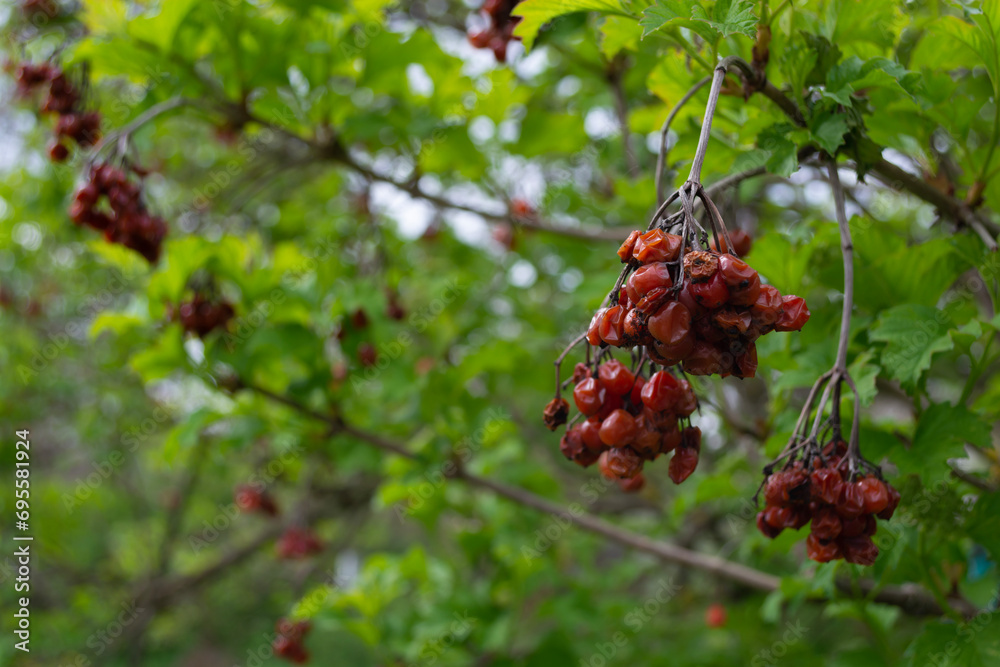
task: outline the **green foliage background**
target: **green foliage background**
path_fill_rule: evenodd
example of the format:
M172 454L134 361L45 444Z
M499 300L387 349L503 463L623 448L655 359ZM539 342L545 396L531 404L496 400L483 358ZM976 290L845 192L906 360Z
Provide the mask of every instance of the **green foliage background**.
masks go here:
M53 167L44 155L52 125L4 81L5 150L0 187L0 284L10 299L0 314L2 477L12 479L14 430L29 428L32 442L33 652L15 656L12 634L0 641L0 661L28 665L251 665L281 616L310 617L313 664L392 665L993 665L1000 659L1000 622L996 618L1000 540L996 423L1000 407L997 338L998 259L980 236L873 169L880 154L959 203L981 182L985 235L997 236L1000 117L1000 2L864 1L525 0L511 65L469 46L463 32L472 8L456 2L179 0L133 3L94 0L34 35L15 6L6 8L5 56L15 62L56 57L68 68L89 68L92 104L104 114L106 134L178 95L191 101L140 126L130 138L141 163L154 171L145 181L146 199L171 225L163 259L157 266L70 223L65 212L87 155ZM768 173L720 196L726 220L756 237L749 261L777 288L807 297L813 317L801 334L776 334L761 341L758 379L699 379L705 447L697 473L679 487L654 463L642 494L629 497L563 460L538 414L551 395L551 360L586 325L619 271L615 240L646 223L655 205L655 136L672 106L725 55L750 56L759 24L772 29L767 79L793 99L806 124L798 128L765 96L722 96L704 169L705 182L764 164ZM766 540L753 527L752 498L763 466L786 442L807 388L834 360L844 278L829 188L816 166L797 162L804 147L836 152L865 178L851 187L857 277L850 363L864 402L862 448L904 494L898 516L880 528L882 554L873 569L805 560L802 533ZM471 452L470 471L597 514L629 530L781 576L780 590L764 594L703 571L664 563L440 473L455 450ZM231 512L234 485L264 478L288 517L312 521L329 549L304 564L274 558L275 522ZM919 617L836 590L837 576L920 586L940 599L957 592L983 612L975 618ZM211 277L239 315L229 335L191 341L167 315L193 277ZM404 445L417 459L401 459L257 393L219 383L231 376ZM696 145L707 87L674 119L668 163L673 186L682 184ZM11 483L2 483L4 609L12 608ZM156 609L151 622L115 624L124 604ZM336 331L361 306L372 325L338 340ZM381 352L377 369L362 368L355 349L367 340ZM704 610L717 602L729 611L725 628L707 628ZM531 201L538 219L510 219L512 199ZM398 291L407 318L387 317L387 289ZM624 117L638 169L630 172L621 135ZM155 586L175 591L153 605Z

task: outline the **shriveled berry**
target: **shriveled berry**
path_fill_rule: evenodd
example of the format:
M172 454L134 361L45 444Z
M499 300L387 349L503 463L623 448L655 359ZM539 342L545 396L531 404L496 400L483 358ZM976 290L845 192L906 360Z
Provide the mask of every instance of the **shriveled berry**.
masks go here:
M752 321L750 313L744 309L739 309L731 307L723 307L712 313L711 318L712 324L726 335L730 337L740 337L747 332L751 325Z
M588 449L599 453L604 450L606 446L601 439L599 433L602 421L595 417L591 417L580 424L579 429L583 444Z
M801 330L810 317L810 312L803 298L793 295L787 295L782 298L782 312L775 323L775 330L780 332L797 331Z
M694 375L728 374L734 360L733 355L724 349L705 341L696 341L691 352L684 361L683 368L688 373Z
M602 464L601 471L605 476L611 479L624 479L631 478L641 472L643 465L643 460L635 451L628 447L621 447L609 449L600 455Z
M662 306L647 322L648 331L653 338L664 346L666 350L673 351L689 350L693 342L691 335L691 313L685 306L676 301L670 301ZM673 356L680 359L684 356L683 352L673 355L668 355L661 352L665 356Z
M610 345L619 346L623 343L623 329L625 310L622 306L617 305L608 309L604 314L599 325L598 331L601 339Z
M624 401L623 397L610 391L606 391L605 398L600 410L596 414L596 416L603 421L607 417L614 411L624 407Z
M642 400L645 406L654 411L665 411L673 407L681 396L682 390L680 383L669 371L658 371L651 376L649 380L644 386L641 393Z
M729 304L741 306L752 306L757 300L760 294L761 284L759 276L756 273L747 286L739 288L730 288L730 295L728 301Z
M685 446L683 435L682 436L682 443L674 451L668 467L668 474L670 478L675 484L679 484L686 480L694 471L697 467L699 455L698 448Z
M641 234L640 230L633 230L619 248L618 255L623 263L627 263L632 259L635 246L636 243Z
M638 431L634 417L622 409L616 409L607 417L603 420L599 431L601 440L608 446L617 447L622 447L631 443L635 437Z
M601 345L602 341L599 331L600 326L606 313L607 309L601 307L594 315L589 326L587 334L587 340L590 345L595 346Z
M715 274L704 282L691 284L690 289L691 294L697 302L705 308L711 310L719 307L725 304L729 298L729 290L725 283L719 275Z
M683 268L686 279L693 283L700 283L708 281L717 274L719 267L719 262L718 255L704 251L693 251L688 253L684 256L683 263Z
M864 512L865 502L863 491L855 484L849 483L845 483L842 487L840 496L835 506L838 513L845 518L855 518Z
M660 443L660 452L665 454L675 450L681 443L683 438L680 430L675 426L672 428L662 429L662 437Z
M759 531L770 539L774 539L776 537L782 532L783 528L777 528L769 524L765 519L765 511L760 511L756 517L756 524Z
M681 397L674 406L674 410L677 415L683 417L689 416L698 409L698 400L690 384L686 379L680 380L681 390Z
M868 520L871 515L860 515L853 518L842 518L842 526L841 537L848 538L856 537L865 535L868 530Z
M623 364L619 361L613 359L600 365L598 370L599 378L606 388L613 393L619 395L624 395L631 391L636 378L631 371Z
M736 291L745 289L751 285L755 280L759 282L759 277L757 272L744 261L728 254L718 255L719 272L727 286L732 290Z
M864 511L869 514L876 514L882 511L889 505L889 495L887 487L882 481L872 476L868 476L855 483L860 489L864 498Z
M644 416L641 415L635 419L637 429L635 436L629 446L645 459L650 460L658 455L661 451L661 443L662 435L654 426L648 423Z
M844 559L849 563L867 566L873 565L877 558L879 550L870 537L864 536L857 537L845 538L838 540L841 553Z
M817 510L812 517L812 521L811 532L822 540L831 540L835 539L840 535L842 527L841 519L832 508L825 507Z
M569 404L565 399L559 398L553 398L543 411L543 420L545 424L550 430L554 431L560 426L566 423L569 411Z
M878 519L887 520L891 519L900 501L900 494L892 485L886 484L889 496L889 503L885 509L877 513Z
M582 454L585 449L581 433L579 427L575 427L567 430L563 435L560 441L560 451L567 459L572 461Z
M837 503L840 497L843 485L843 480L840 474L836 469L830 468L817 468L810 474L811 492L812 498L832 505Z
M822 563L829 562L841 558L840 549L836 541L823 541L813 534L810 534L806 541L807 555L811 560Z
M572 381L574 385L586 378L590 376L590 369L588 365L581 362L575 365L572 377Z
M52 145L49 150L49 156L52 161L58 163L64 162L69 156L69 150L67 146L62 143L58 142Z
M638 238L634 247L633 256L640 262L644 264L656 262L669 262L674 261L678 258L682 242L681 237L665 233L661 230L655 229L642 235Z
M780 292L772 286L768 285L762 285L757 299L751 307L751 313L754 321L764 332L772 330L781 315L782 309L782 298Z
M626 345L646 345L649 341L649 336L648 329L646 324L647 318L646 314L636 308L630 308L627 312L623 324L623 338Z
M618 483L621 490L626 493L635 493L639 491L644 487L645 483L644 475L641 472L631 478L618 480Z
M639 267L635 272L630 275L626 283L626 291L630 300L634 303L638 303L641 298L656 288L670 288L673 284L670 274L668 265L661 262L656 262Z
M596 414L604 404L607 392L603 384L598 379L590 377L577 384L574 389L573 395L575 403L579 411L585 415L590 416Z

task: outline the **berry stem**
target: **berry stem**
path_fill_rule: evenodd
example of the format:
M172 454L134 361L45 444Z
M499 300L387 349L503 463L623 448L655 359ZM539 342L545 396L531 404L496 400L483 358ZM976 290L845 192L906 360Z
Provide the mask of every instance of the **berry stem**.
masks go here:
M844 270L844 295L840 336L836 360L834 368L842 373L847 374L847 356L850 333L850 324L853 307L854 283L853 248L849 224L846 216L844 195L844 191L839 178L835 157L828 165L830 181L832 186L837 220L840 233Z
M666 164L667 148L667 139L670 126L678 113L691 98L702 88L713 80L713 76L706 76L698 82L677 102L668 115L661 129L655 177L656 181L656 195L658 204L664 202L664 189L663 178Z
M586 338L587 332L585 331L573 340L554 361L555 369L555 385L556 387L555 398L561 398L562 385L560 379L561 364L570 351L575 348L578 344Z
M729 59L724 59L715 69L703 120L698 144L687 181L696 184L700 184L701 171L706 153L713 119L719 96L722 83L727 73Z

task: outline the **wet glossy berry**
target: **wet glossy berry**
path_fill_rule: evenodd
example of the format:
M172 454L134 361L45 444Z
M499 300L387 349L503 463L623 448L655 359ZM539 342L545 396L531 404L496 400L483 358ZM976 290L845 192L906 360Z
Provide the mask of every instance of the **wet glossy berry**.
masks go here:
M611 447L622 447L631 443L634 439L638 431L635 418L623 409L616 409L602 421L599 433L602 442Z
M634 477L642 471L643 461L641 457L629 447L621 447L607 450L600 455L599 463L603 475L610 479L626 479Z
M633 255L640 263L647 264L655 262L666 262L675 261L679 255L682 241L679 236L665 233L661 230L655 229L639 236L634 246Z
M679 381L669 371L658 371L651 376L642 389L641 396L643 404L650 409L656 411L663 411L670 410L681 397L682 389Z
M611 360L600 365L598 372L600 380L609 391L618 395L625 395L631 391L635 382L635 377L631 371L623 364L617 360Z
M729 237L732 242L734 254L742 257L750 253L752 245L752 237L744 230L737 228L729 230ZM730 251L724 238L720 235L721 252L726 253ZM710 246L713 251L720 251L716 245L714 235L710 241Z
M623 342L623 329L624 319L626 312L622 306L617 305L608 309L604 314L599 325L598 330L601 340L613 346L620 346Z
M662 345L661 355L676 358L683 358L689 351L694 342L691 333L691 313L684 305L676 301L671 301L663 305L647 322L647 328L651 336ZM669 355L664 351L672 353Z
M641 298L656 288L668 288L673 285L668 266L662 262L643 265L630 275L626 283L626 291L630 300L634 303L638 303Z
M582 440L584 446L591 451L600 452L607 448L601 439L599 433L601 425L601 421L596 417L590 417L579 425L578 427Z
M884 510L889 504L890 499L888 489L884 483L876 477L869 476L860 480L855 483L861 491L864 501L864 511L869 514L876 514Z
M585 415L590 416L596 414L604 404L607 392L603 384L597 379L590 377L577 384L574 389L573 395L576 406L579 411Z
M640 231L634 229L620 247L617 253L623 263L628 263L633 258L633 254L636 243L641 233Z
M810 312L806 304L805 300L800 297L792 295L787 295L782 298L782 311L775 324L775 330L780 332L797 331L801 330L810 317Z
M726 303L729 298L729 290L719 274L715 274L704 282L696 283L690 285L690 293L699 304L708 310L718 308Z

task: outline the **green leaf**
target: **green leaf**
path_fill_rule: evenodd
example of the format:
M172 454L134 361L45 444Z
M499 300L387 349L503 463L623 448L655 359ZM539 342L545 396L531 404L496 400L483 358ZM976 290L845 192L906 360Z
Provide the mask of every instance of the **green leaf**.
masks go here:
M683 22L690 18L692 9L697 4L681 0L659 0L654 4L648 7L643 12L643 17L638 23L643 29L642 37L645 37L661 28L676 25L678 21Z
M753 8L756 3L752 0L717 0L713 9L711 19L707 16L703 7L696 5L692 8L692 18L706 22L724 37L734 34L741 34L755 38L757 19L753 12Z
M638 45L643 34L639 26L634 19L620 16L608 16L601 27L601 51L609 60L623 50L634 50Z
M982 446L990 445L990 425L978 415L963 406L956 406L946 403L932 405L921 414L911 447L894 447L890 456L903 474L918 474L926 485L948 477L949 469L946 463L948 459L963 457L966 442Z
M512 14L524 18L516 27L514 34L522 38L526 48L530 48L534 42L541 27L558 16L583 11L595 11L608 14L617 14L625 16L629 16L623 9L621 3L617 0L526 0L516 6Z
M869 335L872 340L885 342L886 346L881 355L881 364L891 377L898 380L907 388L914 389L925 371L929 368L934 354L952 349L953 345L949 332L951 324L941 312L931 307L908 304L903 304L883 313Z
M795 129L790 123L781 123L768 127L759 133L757 143L758 147L768 152L769 156L765 165L768 171L786 178L798 169L797 150L796 144L787 138L787 134Z
M849 128L846 115L835 113L827 113L819 117L812 127L812 135L819 145L828 153L832 155L844 142L844 137Z
M174 43L175 36L180 25L196 3L196 0L169 0L171 1L159 3L160 12L153 16L145 16L135 19L129 23L129 33L136 38L154 44L163 52L170 52Z
M1000 494L994 493L990 493L979 496L967 520L966 528L970 536L989 551L992 558L995 562L1000 562Z

